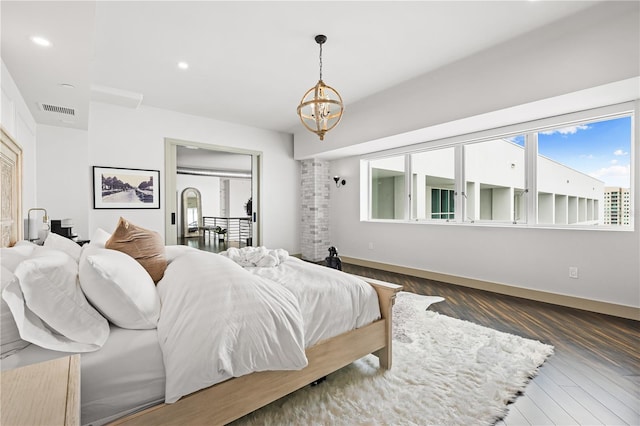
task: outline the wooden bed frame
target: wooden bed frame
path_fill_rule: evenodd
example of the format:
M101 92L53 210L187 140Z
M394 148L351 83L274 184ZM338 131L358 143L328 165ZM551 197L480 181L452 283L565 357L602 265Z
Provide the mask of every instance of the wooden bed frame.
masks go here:
M306 350L309 365L302 370L288 371L274 371L258 372L228 380L186 396L172 404L161 404L115 421L112 425L175 425L196 424L219 425L227 424L331 373L370 353L376 354L380 361L380 369L391 369L392 355L392 309L396 295L403 287L374 280L367 280L375 289L378 295L382 319L366 326L323 341Z

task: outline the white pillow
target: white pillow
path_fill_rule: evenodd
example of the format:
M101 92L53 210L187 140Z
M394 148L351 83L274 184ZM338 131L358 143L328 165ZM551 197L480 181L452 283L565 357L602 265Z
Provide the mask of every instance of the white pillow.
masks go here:
M95 247L100 247L104 248L105 244L109 239L111 236L111 234L104 230L100 228L97 228L95 232L92 235L89 243Z
M97 350L103 345L109 334L109 324L87 301L78 283L77 264L66 253L56 250L36 250L32 256L19 264L14 273L16 279L9 283L2 293L3 298L9 306L21 335L23 339L48 349L70 352L85 352Z
M4 300L0 300L0 358L3 358L29 345L30 343L20 338L20 334L12 314L8 306ZM3 266L0 266L0 279L1 283L0 292L4 290L7 286L17 279L13 273Z
M44 247L45 247L62 251L66 253L78 263L80 256L82 250L81 246L72 240L64 237L50 231L44 243Z
M88 247L84 252L79 266L80 283L85 295L94 306L109 320L120 327L131 329L151 329L156 328L160 312L160 299L152 279L145 269L131 256L116 250L93 247Z
M185 253L190 252L197 249L188 246L182 245L172 245L168 246L165 246L165 254L168 264L174 260L179 256Z
M7 247L0 248L0 264L12 272L15 270L19 263L31 256L37 246L35 244L25 241L20 241L14 246L9 248Z
M16 243L12 248L22 251L26 255L30 255L30 254L35 248L40 247L40 246L30 241L26 240L21 240L16 242Z

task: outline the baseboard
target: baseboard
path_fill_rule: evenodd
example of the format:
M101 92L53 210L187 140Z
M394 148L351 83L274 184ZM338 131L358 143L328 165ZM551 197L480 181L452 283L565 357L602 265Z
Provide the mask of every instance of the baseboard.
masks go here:
M640 321L640 308L587 299L512 286L452 275L372 261L349 257L341 256L342 262L371 268L454 284L466 287L477 289L558 305Z

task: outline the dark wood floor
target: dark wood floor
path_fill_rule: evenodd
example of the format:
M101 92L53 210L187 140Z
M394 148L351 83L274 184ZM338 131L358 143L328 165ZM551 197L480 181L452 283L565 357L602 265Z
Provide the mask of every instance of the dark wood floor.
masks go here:
M232 241L220 240L214 236L202 236L198 237L192 237L186 238L182 237L178 239L178 244L184 245L206 251L217 253L227 250L230 247L234 247L239 248L241 244L237 241Z
M432 305L430 309L449 316L470 321L502 331L541 341L555 346L555 352L542 367L539 373L528 386L526 392L511 405L508 416L497 424L502 425L640 425L640 322L487 292L429 280L352 265L343 264L345 272L403 285L405 290L420 294L443 296L445 301Z

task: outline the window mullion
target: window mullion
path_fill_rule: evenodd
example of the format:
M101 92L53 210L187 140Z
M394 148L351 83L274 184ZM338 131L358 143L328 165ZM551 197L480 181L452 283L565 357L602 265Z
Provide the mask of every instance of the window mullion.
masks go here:
M526 176L526 189L527 191L526 202L527 213L526 224L536 224L538 220L538 200L537 177L538 141L538 133L526 133L525 150L525 160L526 164L525 168Z
M455 222L464 222L466 204L464 201L465 186L464 165L464 145L456 145L454 152L454 179L455 183L454 212Z
M405 192L407 195L405 198L405 209L404 220L412 220L412 200L411 202L412 194L412 175L411 158L411 154L405 154L404 158L405 166Z

